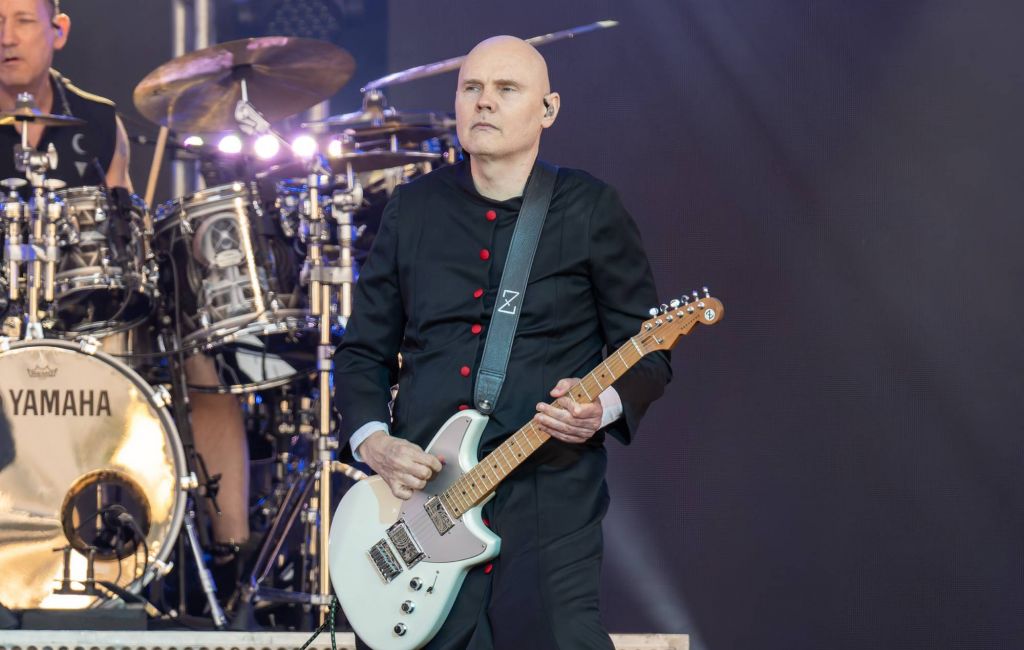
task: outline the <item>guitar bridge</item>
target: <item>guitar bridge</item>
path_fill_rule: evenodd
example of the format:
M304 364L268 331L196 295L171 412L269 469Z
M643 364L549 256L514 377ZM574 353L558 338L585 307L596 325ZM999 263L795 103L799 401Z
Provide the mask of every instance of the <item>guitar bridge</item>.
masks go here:
M386 540L382 539L371 547L368 553L370 559L385 583L389 583L403 571L396 557L389 547Z
M413 538L407 526L404 521L400 520L387 529L387 535L390 540L397 550L407 568L411 568L426 556L425 555L418 543Z
M424 502L424 508L428 516L440 535L443 535L453 528L454 523L451 517L448 513L438 495Z

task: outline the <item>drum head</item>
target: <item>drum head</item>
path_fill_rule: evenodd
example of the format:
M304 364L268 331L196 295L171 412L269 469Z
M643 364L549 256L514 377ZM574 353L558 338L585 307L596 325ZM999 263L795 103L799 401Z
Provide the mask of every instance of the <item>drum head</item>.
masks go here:
M8 426L0 427L0 454L0 587L0 602L11 608L49 607L70 608L89 606L97 598L55 594L65 568L63 548L70 546L70 576L73 581L85 578L89 548L95 553L95 578L137 591L154 577L157 566L172 552L185 506L179 480L186 473L182 448L169 415L154 391L131 370L105 354L85 355L72 342L19 342L0 354L0 402Z

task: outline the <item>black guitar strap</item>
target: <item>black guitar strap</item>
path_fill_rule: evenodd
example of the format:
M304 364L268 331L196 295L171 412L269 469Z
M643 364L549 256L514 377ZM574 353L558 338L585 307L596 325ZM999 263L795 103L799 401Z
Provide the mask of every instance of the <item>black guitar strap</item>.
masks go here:
M475 385L474 402L478 411L485 414L493 412L506 375L508 361L530 272L542 229L550 204L557 174L557 166L538 160L527 183L524 194L524 199L513 234L507 259L504 267Z

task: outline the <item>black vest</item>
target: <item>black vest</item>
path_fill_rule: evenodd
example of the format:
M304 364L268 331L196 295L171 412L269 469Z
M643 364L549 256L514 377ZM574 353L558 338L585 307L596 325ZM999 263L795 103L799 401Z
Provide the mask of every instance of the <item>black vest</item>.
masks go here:
M50 142L54 143L58 156L58 168L47 173L47 178L57 178L65 181L69 187L105 184L105 176L111 164L116 146L116 111L114 103L107 99L87 93L77 88L55 71L51 70L51 84L54 94L52 113L70 115L86 120L84 125L73 127L45 127L37 149L44 152ZM24 174L17 171L13 156L14 146L21 142L20 136L14 126L2 126L0 130L0 179L15 177L24 178Z

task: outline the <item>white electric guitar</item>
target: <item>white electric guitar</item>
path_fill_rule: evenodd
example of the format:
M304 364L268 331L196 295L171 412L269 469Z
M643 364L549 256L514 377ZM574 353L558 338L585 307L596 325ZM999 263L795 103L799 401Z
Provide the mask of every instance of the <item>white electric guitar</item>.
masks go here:
M550 437L528 423L478 463L479 440L489 418L472 409L454 414L441 428L425 451L446 458L443 470L407 501L394 497L384 480L377 476L358 482L344 495L334 516L329 543L329 572L346 617L359 637L375 650L409 650L422 647L434 637L447 617L469 569L497 557L501 540L482 523L481 506L493 496L496 486ZM723 305L705 290L703 299L697 294L652 310L652 318L644 322L640 331L571 389L570 396L578 403L589 403L649 352L669 349L698 323L713 324L722 318Z

